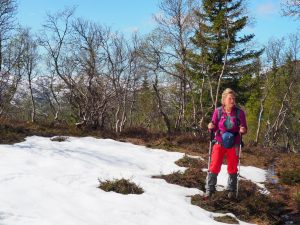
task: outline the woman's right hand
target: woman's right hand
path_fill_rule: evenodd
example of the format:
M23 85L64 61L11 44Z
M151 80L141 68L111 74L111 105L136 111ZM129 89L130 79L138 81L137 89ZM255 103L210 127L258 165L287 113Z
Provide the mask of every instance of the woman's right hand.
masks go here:
M211 130L215 128L215 126L211 121L208 125L208 129Z

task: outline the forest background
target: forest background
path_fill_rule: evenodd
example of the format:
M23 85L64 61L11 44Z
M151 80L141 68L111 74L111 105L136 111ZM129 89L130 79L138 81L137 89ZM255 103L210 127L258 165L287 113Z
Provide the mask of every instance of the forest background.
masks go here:
M2 120L15 120L37 124L50 124L54 126L75 127L86 130L117 134L129 132L139 133L144 132L158 133L170 135L190 133L202 137L207 136L207 124L210 120L214 108L220 105L220 95L225 88L230 87L238 93L237 102L247 113L249 131L245 138L247 143L296 152L299 151L300 112L299 108L300 82L297 78L299 73L299 63L298 59L300 43L299 32L288 34L284 37L272 38L262 46L254 41L255 34L245 33L245 29L252 21L248 14L246 1L240 0L211 1L205 0L162 0L159 4L160 13L154 16L156 24L154 30L142 35L134 31L130 37L105 25L75 16L76 7L71 6L54 13L46 13L43 29L34 34L30 28L21 26L17 20L18 2L14 0L1 0L0 16L0 113ZM282 1L282 15L299 19L300 1Z

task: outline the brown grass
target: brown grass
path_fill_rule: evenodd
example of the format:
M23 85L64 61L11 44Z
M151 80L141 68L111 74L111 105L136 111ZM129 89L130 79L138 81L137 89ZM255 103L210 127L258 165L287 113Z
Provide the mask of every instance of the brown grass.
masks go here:
M268 188L271 192L270 196L262 196L254 190L251 184L244 185L241 181L241 190L245 190L232 206L232 201L226 202L226 192L218 192L212 200L203 203L201 196L193 196L193 203L212 211L235 212L239 219L260 224L274 224L279 223L281 214L285 211L291 211L294 221L299 221L299 193L300 187L299 182L300 158L300 154L284 153L277 151L273 149L246 145L242 150L242 154L241 165L249 165L267 169L270 164L275 165L275 170L282 182L274 185L270 184L266 184ZM173 134L169 136L162 133L154 133L144 129L136 129L126 130L120 134L116 134L110 131L89 130L79 129L72 125L51 123L37 124L19 121L14 121L0 118L0 143L14 143L22 141L26 136L35 135L50 137L59 135L64 136L91 136L114 139L154 148L159 148L171 151L175 151L202 157L206 160L192 159L187 156L175 163L188 168L185 172L179 172L168 175L154 176L158 178L166 179L168 182L187 187L195 187L204 190L204 186L206 174L201 169L207 167L207 163L209 142L208 135L206 137L189 134ZM223 202L224 207L218 206ZM262 211L257 210L262 206Z
M226 191L218 192L211 198L208 200L200 195L192 196L192 204L199 206L209 211L221 213L233 213L241 220L254 223L272 225L284 223L281 216L291 210L287 207L286 200L289 199L289 194L283 190L280 192L274 190L275 194L265 195L260 193L258 187L250 181L241 180L240 183L239 195L237 199L228 199ZM189 168L184 172L176 172L168 175L154 176L156 178L164 179L169 183L170 183L190 188L197 188L205 192L205 183L206 173L202 171L202 168L206 168L206 162L202 160L188 157L186 154L184 157L176 162L177 165L183 166ZM224 222L233 218L218 218Z
M186 154L185 153L184 157L176 161L175 164L177 164L179 166L184 167L201 168L205 168L206 166L206 162L199 158L194 158L190 157Z
M133 182L129 181L131 180L126 179L122 178L124 179L116 179L111 181L109 180L102 181L100 180L99 179L100 185L97 187L107 192L113 191L114 192L126 195L129 194L140 194L144 193L144 190Z
M188 167L188 169L183 172L178 171L168 175L161 175L153 176L153 178L158 178L166 180L168 183L175 184L186 187L191 188L198 188L204 191L205 185L206 172L201 171L204 166L205 168L205 163L203 160L199 159L192 158L185 155L184 157L175 162L178 165L184 167Z
M233 217L227 215L225 216L214 217L214 220L219 222L231 224L239 224L239 221L237 220Z
M0 144L11 144L23 141L25 137L35 135L47 137L58 136L58 135L65 136L85 136L89 135L92 136L98 136L100 132L93 131L87 132L79 129L74 126L65 124L45 123L39 124L28 122L13 120L2 118L0 118Z
M295 198L298 210L300 210L300 191L297 191L295 195Z
M58 136L54 137L50 139L51 141L62 142L67 141L68 137L62 136Z
M203 199L203 197L199 195L192 196L192 204L197 205L209 211L221 213L232 213L237 216L241 220L250 222L257 221L262 221L259 223L268 224L279 224L283 223L281 216L285 211L285 206L284 202L274 200L270 197L262 194L258 192L256 185L248 181L241 181L239 195L237 199L228 199L226 191L217 192L208 200Z
M206 173L204 172L199 168L190 168L183 172L183 173L178 171L168 175L161 175L153 176L153 178L157 178L166 180L168 183L175 184L189 188L197 188L203 190L204 190L205 185L205 181Z

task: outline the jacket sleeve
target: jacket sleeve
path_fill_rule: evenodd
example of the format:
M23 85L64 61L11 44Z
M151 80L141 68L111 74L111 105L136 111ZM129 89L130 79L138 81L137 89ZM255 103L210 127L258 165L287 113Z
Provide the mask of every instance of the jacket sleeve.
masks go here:
M215 132L219 129L218 124L218 111L217 107L214 111L211 122L215 125L215 128L212 130Z
M241 109L240 116L240 126L242 126L246 128L246 130L248 130L247 125L246 116L244 111L242 110Z

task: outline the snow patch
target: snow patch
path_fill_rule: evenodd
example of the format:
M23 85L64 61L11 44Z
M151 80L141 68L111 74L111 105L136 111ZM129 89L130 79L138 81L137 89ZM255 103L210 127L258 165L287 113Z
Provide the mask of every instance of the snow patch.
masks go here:
M184 224L195 225L216 225L221 223L213 220L211 213L191 204L191 196L203 192L193 188L187 188L170 184L162 179L153 179L151 175L168 174L178 171L182 171L186 169L178 166L174 162L183 157L184 153L169 152L157 149L152 149L127 143L119 142L109 139L98 139L90 137L77 138L69 137L67 142L54 142L49 138L33 136L27 138L24 142L12 145L0 145L0 224L5 225L101 225L113 224L132 225L140 225L142 220L144 225L180 225ZM121 178L130 179L145 190L142 195L124 195L112 192L106 192L98 188L98 179L108 180ZM260 181L257 170L245 167L242 171L244 176ZM219 177L218 185L224 185L224 170Z

